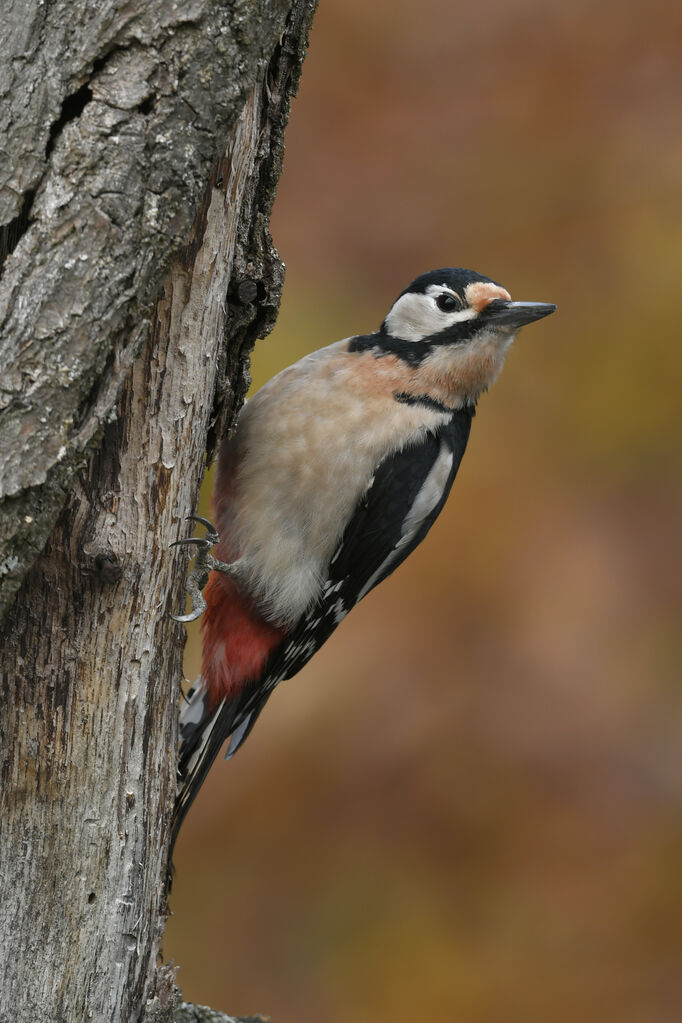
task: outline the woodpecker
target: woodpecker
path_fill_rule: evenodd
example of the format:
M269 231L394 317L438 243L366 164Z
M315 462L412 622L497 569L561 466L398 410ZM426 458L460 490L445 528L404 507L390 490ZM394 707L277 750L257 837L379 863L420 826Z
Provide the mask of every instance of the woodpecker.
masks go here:
M175 541L197 545L198 555L187 585L197 607L175 620L189 621L203 613L202 673L188 695L180 716L179 785L173 829L173 842L192 801L226 739L228 759L240 748L276 685L298 673L354 606L398 567L425 536L444 505L466 447L477 400L498 376L518 328L553 313L554 304L512 301L509 292L488 277L463 268L443 268L418 276L397 298L377 332L338 341L307 356L274 377L243 408L234 431L220 445L212 502L216 531L206 519L207 537Z

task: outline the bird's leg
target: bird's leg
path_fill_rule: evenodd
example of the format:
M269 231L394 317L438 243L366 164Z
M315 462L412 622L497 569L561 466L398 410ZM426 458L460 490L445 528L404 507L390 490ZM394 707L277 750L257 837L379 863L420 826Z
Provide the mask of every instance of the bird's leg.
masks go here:
M193 567L186 581L186 589L191 598L192 609L189 613L182 615L171 614L170 617L177 622L184 623L198 619L206 608L206 603L202 591L208 581L210 571L214 570L223 572L236 579L240 573L237 565L220 561L211 555L210 551L219 540L218 532L210 521L200 516L190 515L187 519L202 524L206 529L206 538L189 537L172 542L169 547L188 545L197 546Z

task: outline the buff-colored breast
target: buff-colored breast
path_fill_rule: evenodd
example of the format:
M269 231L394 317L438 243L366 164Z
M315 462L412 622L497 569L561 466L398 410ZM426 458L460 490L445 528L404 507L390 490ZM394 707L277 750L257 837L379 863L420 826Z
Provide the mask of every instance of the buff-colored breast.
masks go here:
M280 374L258 392L242 412L237 429L221 458L237 463L234 494L223 506L219 527L229 533L242 561L251 593L263 602L270 619L282 624L294 622L317 596L332 557L346 525L380 461L390 453L415 443L447 420L447 415L422 406L396 402L394 392L414 390L414 371L392 355L377 360L371 353L351 353L345 340L313 354Z

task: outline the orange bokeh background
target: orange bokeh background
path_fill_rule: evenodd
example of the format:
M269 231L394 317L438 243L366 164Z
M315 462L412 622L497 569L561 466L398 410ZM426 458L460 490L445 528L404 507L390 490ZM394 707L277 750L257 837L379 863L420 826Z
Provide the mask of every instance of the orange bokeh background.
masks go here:
M288 267L281 321L253 355L255 385L310 349L378 326L397 293L417 274L440 265L468 265L503 283L515 298L557 302L558 314L521 332L499 382L483 399L449 504L419 551L355 611L301 674L277 690L243 751L229 764L217 762L180 835L164 955L177 961L184 997L236 1014L266 1012L278 1023L547 1023L678 1023L682 1009L681 521L682 345L680 332L682 9L668 3L495 1L480 5L424 0L419 4L322 0L288 133L285 167L273 218L273 235ZM187 676L198 673L198 632L188 643Z

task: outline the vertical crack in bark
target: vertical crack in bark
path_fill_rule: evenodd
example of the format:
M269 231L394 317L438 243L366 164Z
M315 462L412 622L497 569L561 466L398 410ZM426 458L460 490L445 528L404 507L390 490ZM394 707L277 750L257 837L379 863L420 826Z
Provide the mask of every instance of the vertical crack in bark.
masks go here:
M80 86L77 91L64 98L59 118L51 125L45 152L45 159L48 160L53 150L57 140L66 125L80 116L88 103L92 98L89 78L87 82ZM94 65L93 74L99 69ZM99 62L101 67L103 62Z
M14 250L28 228L31 211L36 192L35 188L24 192L22 206L17 216L6 224L0 226L0 276L3 270L6 259Z
M52 152L66 125L80 117L93 96L91 85L92 80L106 65L113 55L127 48L117 46L95 61L87 80L74 92L67 95L63 100L59 116L50 126L45 151L45 162L46 166L40 181L44 179ZM17 216L6 224L0 226L0 277L7 258L14 250L30 225L33 204L40 182L34 188L27 190L23 195L22 207ZM137 109L144 114L150 113L153 108L153 99L149 98L141 103Z
M30 225L32 208L38 186L24 192L22 207L18 215L7 224L0 227L0 276L7 258L14 250ZM65 97L61 109L59 118L50 126L45 152L45 160L47 164L56 143L66 124L80 117L87 104L92 98L89 79L73 93ZM96 64L103 65L103 61L95 63L92 74L99 70Z

